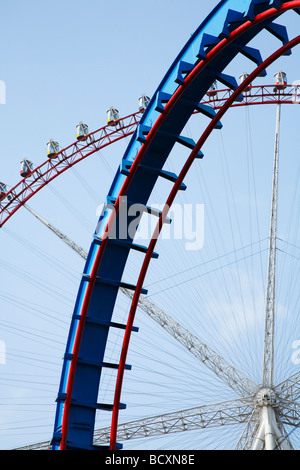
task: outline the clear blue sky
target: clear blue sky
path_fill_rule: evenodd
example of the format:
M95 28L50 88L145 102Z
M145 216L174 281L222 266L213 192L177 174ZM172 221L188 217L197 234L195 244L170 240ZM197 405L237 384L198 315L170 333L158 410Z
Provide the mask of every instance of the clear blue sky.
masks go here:
M19 163L26 157L37 165L46 160L46 142L53 137L63 147L75 141L75 126L80 121L87 122L91 131L105 125L107 108L114 105L125 116L138 109L138 98L143 93L151 96L175 57L197 27L218 2L210 1L188 0L183 9L180 0L112 2L68 0L47 2L12 0L1 5L1 56L0 79L6 83L6 105L0 105L0 180L13 187L19 180ZM6 365L0 365L0 448L9 448L46 440L51 437L60 372L69 322L84 262L24 210L20 210L0 232L0 338L7 346ZM212 249L214 228L208 227L209 252L193 253L177 252L177 243L168 246L156 270L150 272L148 281L151 298L197 334L205 331L204 340L242 368L259 380L262 335L258 332L264 315L258 321L252 310L254 304L263 305L264 301L260 275L254 276L252 286L242 300L234 292L234 281L230 286L230 302L221 288L223 278L201 278L207 294L198 297L200 271L187 271L217 256ZM259 217L266 221L262 229L261 240L268 236L268 215L270 199L262 192L271 181L265 178L272 166L275 108L243 111L224 120L224 132L206 146L205 174L197 167L187 179L192 191L181 201L205 203L208 208L208 220L214 218L222 225L224 194L222 172L215 174L214 168L226 160L238 189L243 186L241 157L247 155L256 162ZM30 201L31 206L87 250L97 221L96 207L104 201L113 176L125 149L124 142L102 152L60 178ZM133 347L134 354L139 348L140 362L129 380L130 402L149 416L159 410L173 410L232 398L231 394L225 390L205 371L198 372L198 362L174 345L164 335L161 341L172 354L156 349L150 375L153 391L144 399L136 396L136 380L148 378L147 361L141 353L148 340L142 336ZM219 256L258 240L257 234L249 234L243 219L243 197L239 194L236 204L242 237L230 242L225 236L217 241ZM283 124L282 144L292 164L299 153L299 140L293 138L298 132L298 109L295 105L290 112L290 120ZM272 67L264 83L273 83L273 76L279 67L287 71L289 82L300 79L299 50L291 58L284 58ZM290 327L282 335L281 347L286 361L277 375L283 378L287 362L290 373L298 372L297 367L289 361L292 341L300 338L300 332ZM240 57L232 66L232 73L238 77L249 64ZM137 319L142 332L149 331L156 337L158 330L141 317ZM297 166L282 179L285 188L293 187ZM241 318L241 302L245 303L250 321ZM292 222L293 242L299 245L299 232ZM201 305L208 316L196 321L196 313ZM204 431L202 445L209 445L213 435ZM241 267L240 281L244 288L250 284ZM195 139L199 130L197 121L188 129ZM290 20L291 29L297 33L298 22L294 14ZM290 306L299 307L299 300L290 294ZM275 40L268 37L267 49L273 49ZM128 419L135 417L135 410L129 410ZM230 436L225 434L224 443L231 443ZM283 318L290 315L281 307ZM245 359L241 356L247 341ZM168 278L157 286L156 280ZM188 303L184 296L188 291L190 296ZM239 430L234 429L233 436L239 436ZM241 320L239 329L232 326ZM284 226L279 234L285 238ZM282 190L283 196L293 192ZM170 277L182 271L182 276ZM170 445L182 445L175 440Z

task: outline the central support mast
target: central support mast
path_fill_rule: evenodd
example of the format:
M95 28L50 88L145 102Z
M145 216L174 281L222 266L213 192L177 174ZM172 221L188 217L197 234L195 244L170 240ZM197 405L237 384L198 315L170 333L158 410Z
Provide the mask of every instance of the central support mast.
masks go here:
M273 181L272 194L271 215L269 249L268 271L267 284L266 312L265 323L264 353L263 364L263 370L262 387L273 388L274 355L274 332L275 310L275 288L276 266L276 254L277 232L278 189L278 176L279 154L279 140L280 128L281 104L278 102L277 109L276 123L275 146L273 172Z
M279 159L279 143L280 129L281 107L280 101L278 99L276 119L275 144L274 155L271 212L269 243L269 249L266 302L264 350L263 365L262 388L256 396L257 401L256 408L259 414L258 422L259 428L254 442L253 449L275 450L277 448L286 449L290 448L288 442L281 432L282 424L278 419L276 410L277 404L276 396L273 389L274 371L274 335L275 313L275 292L276 270L277 228L278 198L278 181ZM285 88L285 74L281 71L275 75L277 82L274 91L280 95L280 91Z
M275 307L276 263L277 237L278 194L279 149L281 106L280 101L278 99L276 119L275 144L274 155L272 192L269 246L266 304L265 321L265 329L263 366L262 387L256 397L256 409L258 413L258 431L255 438L253 446L254 450L262 449L269 450L281 449L286 450L291 448L285 434L283 426L277 415L277 407L278 405L276 395L273 389L274 385L274 341ZM285 74L281 71L275 75L277 80L275 90L280 96L280 91L285 88Z

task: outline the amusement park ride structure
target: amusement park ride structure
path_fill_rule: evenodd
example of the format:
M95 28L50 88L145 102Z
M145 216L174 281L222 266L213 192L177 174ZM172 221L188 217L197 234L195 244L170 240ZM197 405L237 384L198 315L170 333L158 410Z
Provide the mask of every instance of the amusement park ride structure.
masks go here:
M275 75L275 85L255 86L253 80L259 75L263 75L266 68L281 55L286 54L300 42L300 36L289 42L284 27L273 23L274 19L291 9L300 12L300 1L248 1L246 11L239 11L236 0L222 1L209 20L220 14L225 22L218 36L203 33L195 64L181 59L176 64L176 85L174 93L167 93L162 87L151 101L144 94L140 99L140 110L122 119L115 107L108 110L106 126L90 134L87 124L79 123L77 127L76 142L61 151L54 139L47 142L47 161L35 169L28 159L21 161L21 181L9 190L4 183L0 183L0 228L22 206L28 210L84 259L88 268L83 276L79 297L82 310L74 312L69 341L67 346L58 401L56 421L52 442L53 449L91 448L119 448L116 438L121 441L141 437L159 435L227 424L244 423L245 427L236 449L292 449L292 444L284 425L299 427L300 415L297 399L299 395L299 373L278 384L274 384L274 345L276 261L280 114L282 104L298 103L298 86L288 85L284 72L280 71ZM229 107L272 104L277 105L272 187L263 364L261 385L255 383L143 295L142 284L150 259L155 256L153 240L147 249L128 242L127 248L144 251L145 258L137 286L129 286L116 279L113 285L130 299L132 303L127 325L115 325L111 319L105 319L110 328L125 328L124 343L119 366L114 405L90 403L80 383L80 374L93 368L93 384L98 383L102 367L108 367L102 362L92 363L91 356L79 354L80 343L88 344L84 335L85 319L96 328L104 325L100 319L86 314L90 303L94 307L94 287L101 292L110 281L102 278L101 265L107 245L110 251L109 237L104 237L112 220L107 212L102 213L102 229L96 233L89 254L27 205L28 200L48 183L78 162L104 147L129 135L134 136L120 168L119 176L122 182L120 194L109 194L108 202L113 201L117 217L121 197L135 180L137 192L143 190L134 178L135 172L140 175L145 173L159 143L168 152L176 140L192 151L179 176L162 171L162 165L151 169L156 175L173 181L174 185L166 204L170 207L176 193L182 186L184 177L195 158L202 158L201 147L213 129L221 128L221 119ZM179 411L118 425L118 412L121 407L120 396L126 357L136 307L140 308L241 397L233 401ZM180 136L179 113L183 121L195 113L201 113L212 120L197 143ZM257 50L246 45L263 27L283 42L283 46L263 62ZM239 85L221 71L239 50L254 61L258 67L250 75L242 73ZM112 425L108 428L94 430L91 443L91 429L95 410L106 408L113 412ZM163 210L153 237L155 241L168 214ZM157 119L151 128L146 120L148 110L156 115ZM27 448L46 448L50 443L42 443ZM136 157L131 160L130 151L135 152L138 144L140 149ZM218 70L217 60L224 51L223 59ZM218 90L217 81L228 85ZM205 68L206 61L211 65L209 74ZM229 7L224 18L223 5ZM203 72L204 82L199 79ZM204 89L198 90L200 82ZM216 67L215 73L210 72Z

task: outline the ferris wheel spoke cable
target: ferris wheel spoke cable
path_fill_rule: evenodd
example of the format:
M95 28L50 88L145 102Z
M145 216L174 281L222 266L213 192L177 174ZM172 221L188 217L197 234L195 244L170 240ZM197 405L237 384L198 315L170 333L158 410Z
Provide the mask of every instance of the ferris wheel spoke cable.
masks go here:
M201 264L194 265L187 268L178 272L170 274L168 277L161 278L145 284L145 287L148 288L153 286L156 284L162 284L164 281L169 280L193 270L198 269L201 267L214 262L219 261L224 258L226 258L239 252L247 249L252 248L257 245L261 245L265 241L269 239L267 238L253 242L250 244L244 245L229 252L227 252L216 257L200 263ZM264 250L258 250L261 251L266 251ZM249 255L250 257L253 253ZM219 268L222 269L222 267Z
M229 264L227 269L222 267L221 261L222 253L219 247L223 248L223 252L228 252L228 248L223 244L223 233L219 218L215 213L214 206L211 200L210 192L207 187L206 179L202 175L200 168L196 165L195 170L198 176L199 187L204 189L203 199L209 203L209 209L206 210L207 225L215 227L210 235L213 241L214 247L214 253L210 257L213 261L218 253L220 260L215 262L214 282L209 284L205 281L205 288L203 284L202 295L199 295L199 303L202 303L203 296L203 292L208 293L207 299L220 299L211 313L207 312L210 319L213 319L212 312L218 312L218 318L212 326L212 331L219 329L220 318L227 323L227 331L233 331L232 326L228 317L228 312L224 309L224 305L233 306L235 300L229 286L231 281L233 286L237 286L236 278ZM234 334L231 340L235 351L239 351L240 347L237 343L237 339ZM237 251L244 251L252 253L251 246L247 244L243 247L239 247ZM232 320L235 324L236 332L239 328L238 326L239 320L238 315L234 315ZM235 361L241 355L236 353ZM206 279L202 277L202 285ZM225 338L225 345L228 341L228 338ZM253 373L249 376L256 377ZM254 346L253 351L258 350ZM233 250L230 254L234 255ZM219 156L222 160L222 155ZM182 289L182 296L184 294Z
M255 226L257 233L258 239L261 240L261 237L259 221L258 200L256 184L255 177L255 173L253 153L253 146L252 131L251 124L250 115L248 107L245 107L246 115L246 126L248 149L248 159L250 160L249 164L253 189L254 198L255 202ZM263 261L260 255L260 270L262 281L261 286L262 284L262 291L264 292L265 281L263 273Z
M53 226L49 226L49 223L39 216L38 215L35 211L30 210L30 209L26 204L25 207L29 210L37 217L49 228L68 244L79 254L83 257L85 258L86 255L84 251L77 245L72 242L70 242L70 240L59 231L54 228ZM208 365L209 362L207 358L206 359L206 364ZM131 293L127 292L127 293L131 299L130 294Z
M71 300L68 296L65 291L63 292L55 285L48 282L44 282L38 277L34 276L29 272L19 268L6 261L1 260L0 263L5 269L13 273L35 287L38 286L43 291L47 294L56 298L66 305L70 305Z
M139 301L139 308L141 309L169 333L175 339L181 344L204 364L208 367L219 377L240 394L245 395L252 394L256 392L259 387L255 384L244 375L239 372L235 367L225 361L222 357L212 350L203 342L164 312L146 297L141 297ZM37 212L32 210L28 205L24 206L28 210L65 243L69 246L78 254L86 260L87 255L85 251L41 216ZM132 301L134 294L129 290L121 287L120 291Z
M237 266L239 262L244 261L257 255L259 255L263 253L264 252L268 251L267 248L258 251L234 260L223 265L215 267L215 268L210 270L203 273L200 273L196 275L195 276L180 282L176 283L171 286L165 288L155 292L153 292L153 294L148 295L148 298L152 297L156 295L165 291L168 291L173 288L177 288L179 286L192 281L192 280L200 278L209 274L215 273L216 271L224 269L226 267L233 265ZM235 253L240 250L236 249L231 253L237 254ZM228 255L224 255L221 257L226 256Z

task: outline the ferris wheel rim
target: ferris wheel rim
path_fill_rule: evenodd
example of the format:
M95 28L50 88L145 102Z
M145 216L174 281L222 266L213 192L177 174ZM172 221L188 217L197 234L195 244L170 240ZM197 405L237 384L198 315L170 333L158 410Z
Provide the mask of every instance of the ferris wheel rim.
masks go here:
M25 176L10 189L0 201L0 228L26 203L48 184L78 163L105 148L125 138L133 135L140 121L139 116L143 114L139 111L120 118L118 121L120 128L116 128L112 133L105 135L97 140L93 139L96 134L111 127L109 124L89 133L86 138L91 140L82 148L77 145L81 142L77 140L60 150L56 155L64 157L55 164L53 159L47 159L32 170L29 175ZM283 92L268 92L268 88L273 89L275 85L267 84L264 85L252 85L251 90L261 90L261 95L249 96L245 96L244 101L232 103L231 108L239 107L264 105L268 104L273 105L278 103L285 104L295 104L293 92L291 91L295 89L292 83L285 86L291 90L287 93ZM213 109L220 109L221 103L225 101L225 96L212 101L208 100L203 100L203 104L211 105ZM218 90L218 93L230 96L233 91L229 88ZM96 142L108 138L101 146L95 148ZM33 181L27 184L28 179L36 173L37 177ZM95 147L85 154L82 154L82 149ZM71 148L76 150L69 155L66 155L66 151ZM134 120L127 125L123 126L124 120ZM251 102L250 99L262 97L261 101L257 100ZM17 205L11 209L9 207L15 203ZM38 181L41 181L40 185L36 186ZM43 173L41 170L47 167ZM200 113L196 110L194 114ZM128 128L128 132L123 132ZM114 139L110 138L115 135ZM7 200L5 204L5 197Z
M88 134L87 137L88 143L77 140L71 144L57 152L53 157L49 158L32 170L29 175L23 178L8 191L3 199L0 200L0 228L9 220L11 216L17 212L23 205L50 182L62 174L71 167L104 148L133 134L135 127L139 121L138 116L142 113L139 111L123 117L118 122L130 121L121 127L114 127L113 131L109 133L106 129L111 129L111 125L108 124ZM98 133L102 134L96 140L95 137ZM72 149L69 155L65 153L70 149ZM33 181L29 181L31 177Z

